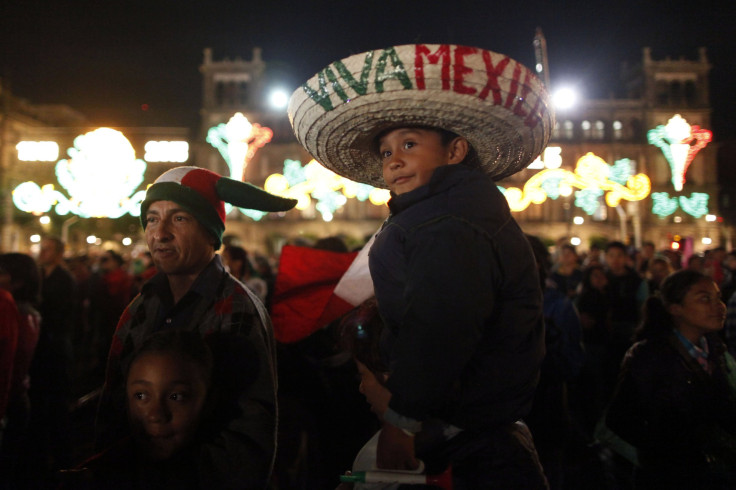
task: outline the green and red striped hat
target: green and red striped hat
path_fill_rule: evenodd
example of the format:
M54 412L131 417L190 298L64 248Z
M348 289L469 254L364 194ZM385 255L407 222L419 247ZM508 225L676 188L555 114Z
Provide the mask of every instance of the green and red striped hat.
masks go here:
M269 212L287 211L296 205L296 200L276 196L252 184L225 177L206 169L192 166L185 166L172 169L162 174L147 190L146 197L141 204L141 221L144 231L147 225L146 214L151 203L164 200L175 202L192 215L216 238L215 249L220 248L225 227L225 202L238 207Z

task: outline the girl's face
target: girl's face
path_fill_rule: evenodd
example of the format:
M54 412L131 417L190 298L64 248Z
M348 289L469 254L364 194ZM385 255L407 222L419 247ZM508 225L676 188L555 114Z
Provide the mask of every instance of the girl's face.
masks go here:
M721 300L720 291L714 282L709 279L703 279L690 287L683 299L682 303L669 306L668 310L673 317L677 328L685 337L694 342L707 333L722 330L726 314L726 306Z
M607 286L608 280L605 272L601 269L597 268L591 272L590 279L590 283L592 287L598 290L603 290Z
M160 460L168 458L188 444L196 433L207 394L208 388L202 369L197 363L189 361L176 354L167 352L150 352L142 355L134 361L129 370L127 385L127 403L130 421L134 436L146 455L151 459Z

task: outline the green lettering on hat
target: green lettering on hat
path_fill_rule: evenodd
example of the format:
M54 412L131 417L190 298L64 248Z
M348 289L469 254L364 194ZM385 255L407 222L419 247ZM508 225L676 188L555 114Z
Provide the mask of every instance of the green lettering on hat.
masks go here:
M401 60L396 52L395 48L392 47L383 51L380 56L377 62L376 68L375 85L375 89L377 93L382 93L384 89L384 82L392 78L397 79L406 90L414 88L412 83ZM389 60L394 67L386 73L386 65Z
M320 105L326 111L330 111L334 108L330 99L330 95L327 91L326 86L324 70L317 74L319 88L315 90L306 83L302 85L302 88L309 98ZM333 73L331 77L335 77Z
M373 51L366 52L366 54L362 71L360 77L360 82L356 81L350 72L341 61L334 62L333 65L340 75L357 94L362 95L366 95L368 86L368 78L372 67ZM347 98L342 100L347 101Z

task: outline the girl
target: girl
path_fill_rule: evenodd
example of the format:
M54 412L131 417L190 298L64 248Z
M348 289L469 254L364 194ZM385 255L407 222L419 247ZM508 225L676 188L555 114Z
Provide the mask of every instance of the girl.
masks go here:
M126 403L130 425L130 437L124 439L88 461L67 476L68 488L192 488L205 488L208 482L199 481L196 462L197 435L201 427L208 403L213 366L212 353L203 340L196 333L171 329L152 334L135 353L126 371Z
M659 296L651 296L646 303L644 321L637 334L638 342L631 347L623 362L618 385L608 411L606 422L613 431L637 448L639 463L635 478L637 488L696 488L723 489L736 487L736 390L733 378L735 365L718 335L723 326L726 311L717 286L710 277L694 270L682 270L672 274L663 281Z

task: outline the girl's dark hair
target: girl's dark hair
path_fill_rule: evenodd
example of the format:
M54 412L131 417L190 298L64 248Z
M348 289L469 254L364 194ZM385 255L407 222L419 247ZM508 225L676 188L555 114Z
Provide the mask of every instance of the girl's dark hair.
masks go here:
M379 347L379 342L384 325L379 313L376 299L372 298L345 315L340 324L340 345L375 374L388 373L388 368L380 356ZM378 380L382 378L377 375Z
M703 280L713 281L711 277L694 270L684 269L670 274L663 280L658 293L647 298L643 312L643 321L636 335L637 340L649 338L670 332L674 326L674 321L667 308L675 304L681 304L685 296L692 286Z
M28 255L21 253L6 253L0 255L0 268L10 275L12 283L21 285L17 289L13 290L12 295L17 303L26 302L36 307L40 301L40 271L34 259Z
M248 272L253 275L255 271L253 269L250 262L248 252L242 247L235 245L227 245L224 250L224 253L226 253L230 256L231 260L238 260L242 262L243 271L230 271L238 280Z
M599 264L590 264L583 269L583 274L581 282L581 291L588 291L593 289L591 278L594 271L599 270L605 273L605 269L603 265Z
M203 376L208 387L210 386L213 368L213 358L211 350L205 341L196 333L173 328L154 333L144 339L142 343L134 352L124 367L124 373L126 378L132 364L144 354L155 353L167 353L179 355L196 364L202 369Z

